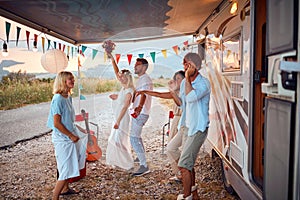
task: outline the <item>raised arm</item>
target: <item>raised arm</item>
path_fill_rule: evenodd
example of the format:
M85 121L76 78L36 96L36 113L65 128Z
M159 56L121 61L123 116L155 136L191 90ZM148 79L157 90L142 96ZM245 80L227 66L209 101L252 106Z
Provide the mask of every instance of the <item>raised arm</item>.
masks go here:
M115 74L118 79L119 79L118 72L119 74L119 69L116 62L115 61L115 60L112 54L111 53L107 53L107 54L111 59Z

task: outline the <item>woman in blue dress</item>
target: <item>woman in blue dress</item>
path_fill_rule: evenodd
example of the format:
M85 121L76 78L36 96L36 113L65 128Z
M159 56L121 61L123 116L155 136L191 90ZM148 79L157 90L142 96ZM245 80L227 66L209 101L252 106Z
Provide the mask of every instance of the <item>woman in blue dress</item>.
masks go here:
M54 95L52 99L47 125L49 127L53 130L52 135L52 141L54 145L56 159L59 176L53 192L53 200L59 199L59 195L70 194L76 194L80 192L69 188L68 179L79 176L80 175L79 171L85 167L86 157L87 137L86 130L75 124L75 111L72 102L71 94L74 87L74 77L71 72L63 71L57 74L57 76L54 82L53 91Z

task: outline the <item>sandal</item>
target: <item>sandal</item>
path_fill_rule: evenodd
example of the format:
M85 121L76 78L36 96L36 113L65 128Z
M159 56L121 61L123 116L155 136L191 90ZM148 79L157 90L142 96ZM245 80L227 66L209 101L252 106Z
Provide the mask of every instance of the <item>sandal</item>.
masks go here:
M69 188L66 192L61 193L60 195L68 195L79 194L80 192L81 191L77 191L73 189Z

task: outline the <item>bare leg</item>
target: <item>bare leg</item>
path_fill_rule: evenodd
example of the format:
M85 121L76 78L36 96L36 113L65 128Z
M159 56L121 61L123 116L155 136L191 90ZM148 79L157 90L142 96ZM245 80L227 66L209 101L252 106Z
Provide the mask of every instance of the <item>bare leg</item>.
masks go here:
M197 185L195 183L195 171L193 167L191 174L192 182L192 186L193 186ZM199 200L200 199L197 192L197 188L195 191L192 191L193 196L193 200Z
M53 197L52 200L58 200L59 198L59 196L62 190L65 189L67 190L68 188L68 181L66 180L58 180L56 183L53 193Z
M184 192L184 196L185 198L191 195L192 179L192 175L191 171L190 171L187 169L180 167L181 174L182 176L182 180Z

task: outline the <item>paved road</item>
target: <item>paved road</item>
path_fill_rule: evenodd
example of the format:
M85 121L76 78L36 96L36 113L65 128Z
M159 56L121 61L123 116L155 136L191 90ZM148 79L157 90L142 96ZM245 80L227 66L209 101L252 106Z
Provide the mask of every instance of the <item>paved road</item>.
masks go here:
M46 125L49 110L50 106L50 102L32 105L31 105L16 109L4 111L0 111L0 148L6 147L28 139L42 135L51 131ZM102 133L109 134L110 130L110 126L107 126L107 123L111 123L112 113L111 105L111 101L108 97L109 93L102 93L104 94L92 95L86 96L86 100L79 101L78 98L74 98L73 103L76 111L79 115L81 109L85 109L89 114L89 121L98 124ZM162 127L167 120L167 113L165 109L159 104L156 98L153 98L152 113L147 123L148 128L153 128L153 126ZM102 126L103 123L106 126Z

